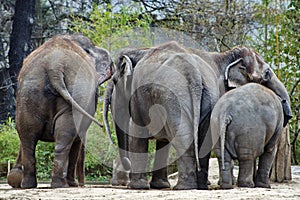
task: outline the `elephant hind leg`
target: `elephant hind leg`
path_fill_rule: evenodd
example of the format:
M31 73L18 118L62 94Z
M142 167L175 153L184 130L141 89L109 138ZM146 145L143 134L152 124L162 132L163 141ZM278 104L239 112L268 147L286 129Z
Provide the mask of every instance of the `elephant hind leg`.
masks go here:
M148 189L151 187L150 186L147 179L146 173L147 169L146 169L148 158L148 139L146 138L137 138L133 137L131 143L130 147L138 147L136 150L138 151L133 151L133 149L130 149L130 159L132 163L132 166L130 176L130 182L128 186L133 189Z
M277 150L277 146L273 148L272 151L265 151L259 158L259 163L256 177L255 178L255 187L270 188L271 188L270 184L269 183L269 176L270 172L273 162Z
M69 155L69 158L67 174L67 181L69 186L72 187L78 187L78 184L76 180L75 179L75 169L79 169L77 175L82 176L83 172L84 173L83 169L84 165L84 160L80 157L79 159L79 156L83 156L79 150L81 151L81 143L80 137L73 142ZM85 183L80 183L83 184ZM77 166L76 164L77 162ZM81 181L83 181L82 179Z
M253 176L254 171L253 164L253 159L248 159L246 160L239 160L239 169L238 182L238 186L241 187L247 187L252 188L254 187Z
M167 167L168 163L169 152L170 144L168 141L163 141L157 140L156 145L156 152L155 156L154 167L153 166L154 171L152 173L152 178L150 183L150 187L153 188L157 189L170 188L170 184L167 177L168 173Z
M193 134L189 134L193 132L191 130L186 134L182 134L183 131L185 127L183 125L182 129L178 129L177 133L174 138L173 137L172 143L176 151L176 154L178 158L178 180L177 184L172 188L175 190L179 190L198 189L197 175L196 166L195 150L193 140L194 142ZM188 124L183 122L182 122L182 124ZM206 182L207 184L207 179Z
M7 183L14 188L21 188L21 184L23 176L22 163L21 165L22 149L21 143L20 145L18 156L15 165L9 172L7 176Z
M22 160L21 162L24 168L23 169L23 177L21 185L21 188L35 188L37 187L36 168L35 147L36 149L37 140L33 138L34 139L31 139L26 142L25 143L23 138L23 141L21 138L22 144Z
M85 183L85 144L84 146L83 141L81 141L81 144L79 153L76 165L76 175L78 179L78 183L80 187L83 187Z

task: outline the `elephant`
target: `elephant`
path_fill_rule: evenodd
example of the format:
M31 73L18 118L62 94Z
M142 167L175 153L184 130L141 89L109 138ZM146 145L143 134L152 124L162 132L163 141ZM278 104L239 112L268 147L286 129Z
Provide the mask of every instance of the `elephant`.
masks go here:
M220 134L220 139L215 148L215 151L219 162L220 178L220 184L223 189L232 189L232 160L237 159L239 163L238 187L257 187L270 188L269 179L269 175L276 152L277 147L276 145L287 122L284 119L284 114L282 106L286 103L271 90L257 83L249 83L225 93L217 102L211 114L211 128L212 134ZM259 158L258 168L256 174L256 159ZM285 99L287 100L289 104L289 99Z
M138 189L161 188L169 187L170 185L167 179L167 163L169 148L172 144L177 153L179 174L177 183L172 189L208 189L207 182L210 152L213 146L214 139L219 137L209 134L210 115L213 108L220 96L230 89L252 82L260 83L271 89L283 99L288 99L288 95L283 85L278 79L271 69L254 50L246 47L237 47L222 53L203 51L182 46L176 42L173 41L149 48L124 48L118 54L116 62L116 70L111 79L106 90L104 106L104 126L109 130L107 115L109 105L111 105L115 125L118 138L119 152L123 166L131 169L129 188ZM156 157L154 163L154 171L149 185L146 175L148 144L148 139L156 139ZM285 111L289 116L291 109L288 103Z
M20 147L18 156L15 165L8 175L7 180L12 187L31 188L37 188L35 149L38 141L55 142L54 158L51 179L51 188L57 188L62 187L77 186L75 179L75 168L77 160L79 154L77 174L81 185L83 184L84 170L84 148L87 130L92 121L101 126L102 126L93 116L96 109L98 94L98 86L108 80L114 72L114 64L107 50L101 48L96 46L85 36L81 34L66 35L54 36L29 55L24 61L18 77L18 88L16 96L16 126L20 140Z

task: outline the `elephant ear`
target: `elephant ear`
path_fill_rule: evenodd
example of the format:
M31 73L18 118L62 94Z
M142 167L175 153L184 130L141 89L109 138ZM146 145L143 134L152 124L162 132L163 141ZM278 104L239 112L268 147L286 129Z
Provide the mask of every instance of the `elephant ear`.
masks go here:
M248 74L246 71L246 67L241 64L243 63L240 63L244 60L241 58L240 58L227 65L227 68L226 66L224 76L225 84L226 82L228 88L235 88L240 86L248 82L249 78Z
M123 55L123 57L121 65L122 70L124 75L129 76L131 76L133 73L133 65L131 60L127 55Z

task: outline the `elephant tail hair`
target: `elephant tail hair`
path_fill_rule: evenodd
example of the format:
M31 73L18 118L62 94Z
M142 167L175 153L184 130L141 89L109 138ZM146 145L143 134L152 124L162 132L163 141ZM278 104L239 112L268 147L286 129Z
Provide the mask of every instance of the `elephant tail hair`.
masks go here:
M229 115L224 114L226 115L224 116L223 114L223 116L220 123L220 128L221 144L221 155L222 167L223 171L225 168L224 161L225 163L224 156L225 146L225 142L227 126L231 123L232 119L233 118Z

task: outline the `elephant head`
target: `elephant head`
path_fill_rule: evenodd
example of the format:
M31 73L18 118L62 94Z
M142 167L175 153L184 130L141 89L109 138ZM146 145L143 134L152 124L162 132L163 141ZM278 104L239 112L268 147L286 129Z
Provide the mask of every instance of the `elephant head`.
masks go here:
M111 77L114 72L114 65L109 53L107 50L98 47L93 44L90 39L85 36L81 34L74 34L69 36L71 40L75 42L91 56L95 62L96 70L99 76L98 83L100 85L106 81L111 78Z
M248 48L244 47L237 47L231 50L228 57L232 60L225 68L224 73L224 77L225 85L228 89L237 87L245 84L250 82L254 82L259 83L267 87L277 94L281 99L284 112L285 116L284 127L292 116L292 112L290 106L290 99L287 91L285 87L272 70L270 66L254 51Z

